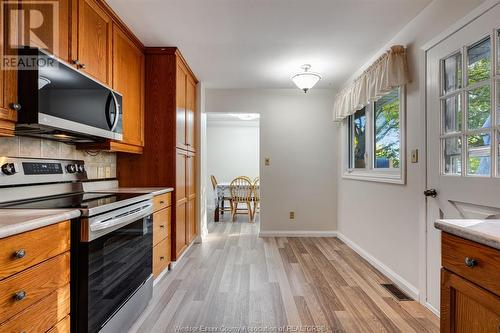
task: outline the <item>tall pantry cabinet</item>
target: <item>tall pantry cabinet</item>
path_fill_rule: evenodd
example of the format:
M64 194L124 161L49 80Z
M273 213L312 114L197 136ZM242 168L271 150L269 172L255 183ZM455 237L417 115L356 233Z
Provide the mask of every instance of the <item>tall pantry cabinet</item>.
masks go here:
M174 202L172 206L172 224L171 228L172 242L172 260L177 260L198 234L196 201L197 197L196 176L197 160L196 135L196 88L198 81L177 48L166 47L164 48L146 48L145 55L145 140L146 144L142 155L135 155L119 154L117 175L121 186L147 186L174 187Z

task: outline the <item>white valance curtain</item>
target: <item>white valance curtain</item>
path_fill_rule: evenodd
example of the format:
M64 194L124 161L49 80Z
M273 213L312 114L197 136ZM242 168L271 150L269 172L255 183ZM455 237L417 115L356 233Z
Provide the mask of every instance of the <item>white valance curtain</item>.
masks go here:
M334 104L334 121L340 121L359 110L371 102L376 100L388 92L397 87L402 86L410 82L406 52L406 49L400 45L395 45L383 55L349 86L345 88L336 96Z

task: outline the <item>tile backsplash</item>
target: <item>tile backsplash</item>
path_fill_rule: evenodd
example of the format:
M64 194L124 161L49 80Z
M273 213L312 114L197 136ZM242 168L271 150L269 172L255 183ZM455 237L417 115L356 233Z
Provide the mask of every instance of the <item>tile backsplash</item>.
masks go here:
M75 146L54 141L24 137L8 137L6 138L0 138L0 156L19 157L49 158L60 159L67 159L84 160L86 167L89 179L93 179L112 178L116 177L116 153L98 152L87 153L86 151L76 150Z

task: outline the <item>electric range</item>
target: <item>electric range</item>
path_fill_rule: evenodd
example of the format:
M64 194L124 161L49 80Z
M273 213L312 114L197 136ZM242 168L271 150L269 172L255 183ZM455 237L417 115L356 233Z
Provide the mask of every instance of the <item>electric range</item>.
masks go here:
M83 161L16 158L0 157L0 209L80 209L81 217L72 221L71 234L71 242L72 332L122 332L129 328L147 305L152 296L152 194L122 193L96 193L83 191L83 182L87 181L87 172Z

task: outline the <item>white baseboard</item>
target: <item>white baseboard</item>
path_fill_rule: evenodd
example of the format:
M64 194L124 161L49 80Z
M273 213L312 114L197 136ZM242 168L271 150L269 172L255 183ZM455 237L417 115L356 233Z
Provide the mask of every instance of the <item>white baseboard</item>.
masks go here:
M260 231L259 233L259 237L337 237L337 231Z
M337 231L337 237L366 260L373 266L392 281L395 284L415 300L418 301L419 299L419 289L407 281L395 272L373 256L351 240L341 233ZM432 308L431 311L434 312Z
M426 307L438 317L440 317L440 311L432 306L430 303L426 302L423 302L425 303L421 303Z

